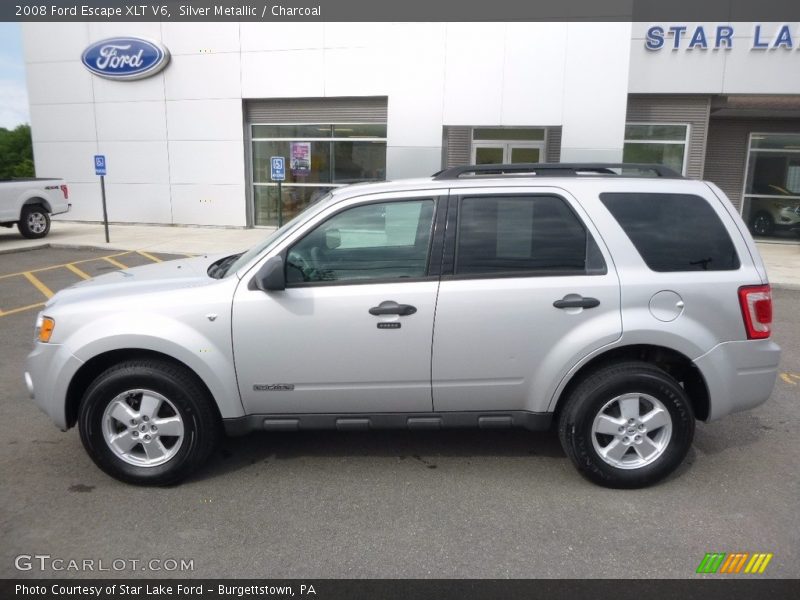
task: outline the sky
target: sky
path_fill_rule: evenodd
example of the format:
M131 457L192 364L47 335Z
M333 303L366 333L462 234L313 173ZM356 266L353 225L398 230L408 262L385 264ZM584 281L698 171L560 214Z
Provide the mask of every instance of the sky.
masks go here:
M22 46L21 27L19 23L13 23L1 22L0 27L0 127L11 129L20 124L29 123L29 109L25 76L25 69Z

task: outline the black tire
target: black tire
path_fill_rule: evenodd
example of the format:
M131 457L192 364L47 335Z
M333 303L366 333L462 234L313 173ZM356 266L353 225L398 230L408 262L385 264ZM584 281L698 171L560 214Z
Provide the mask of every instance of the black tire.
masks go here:
M18 228L22 236L29 239L36 239L45 237L49 232L51 225L51 220L48 212L42 205L27 205L23 206L18 224Z
M751 222L751 229L754 235L759 236L770 236L773 232L775 223L771 215L765 211L760 211L755 214Z
M181 366L162 361L145 359L127 361L111 367L95 379L85 392L80 405L78 419L81 439L86 450L98 467L111 476L125 482L140 485L168 485L176 483L188 476L206 461L217 445L221 434L221 422L208 393L193 374ZM125 461L113 452L104 437L102 421L105 409L119 395L133 389L144 389L162 395L176 408L183 423L183 439L175 454L165 463L155 466L138 466Z
M560 412L558 423L559 435L562 446L580 473L594 483L610 488L638 488L650 485L666 477L678 467L685 457L692 443L695 426L695 420L691 404L684 390L675 379L661 369L644 362L632 361L600 368L590 373L573 389ZM663 404L671 420L671 432L663 450L653 461L637 468L621 468L608 463L601 457L593 442L592 424L608 401L629 393L646 394ZM596 440L606 439L610 442L614 437L598 434ZM635 452L637 448L629 447L625 453Z

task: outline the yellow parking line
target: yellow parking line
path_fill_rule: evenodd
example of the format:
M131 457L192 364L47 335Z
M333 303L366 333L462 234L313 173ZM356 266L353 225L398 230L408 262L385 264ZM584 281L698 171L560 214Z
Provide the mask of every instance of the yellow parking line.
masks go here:
M780 373L780 378L785 382L792 385L797 385L797 383L793 381L789 374L785 373Z
M73 264L66 264L65 267L66 268L75 274L84 279L89 279L92 277L77 267Z
M26 279L44 295L48 298L51 298L54 294L50 289L35 276L30 272L24 272L23 275Z
M125 251L106 256L89 258L62 264L52 265L36 269L32 269L26 272L35 273L66 267L67 264L77 265L78 264L117 257L131 254L131 251ZM17 272L9 274L0 275L0 279L2 279L24 275L25 272ZM124 266L121 268L128 268Z
M149 253L142 250L138 250L137 253L153 262L163 262L163 260Z
M110 256L102 257L102 259L105 260L111 264L121 269L127 269L128 267L120 262L115 260L114 258Z
M17 313L44 306L44 302L34 304L6 311L0 311L0 317L2 317Z

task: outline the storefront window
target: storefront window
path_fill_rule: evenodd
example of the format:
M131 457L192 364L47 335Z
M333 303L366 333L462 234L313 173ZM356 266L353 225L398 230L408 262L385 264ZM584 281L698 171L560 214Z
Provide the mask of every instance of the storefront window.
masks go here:
M358 182L384 180L386 165L386 124L318 124L280 125L260 124L252 126L252 170L255 225L275 226L290 219L311 202L336 187ZM270 158L274 156L284 156L286 165L286 178L282 185L281 196L279 205L277 184L271 181Z
M742 216L754 235L760 237L784 238L795 239L800 233L800 134L768 134L752 133L750 139L746 179L743 197Z
M625 138L623 156L623 162L630 163L660 164L671 168L679 173L685 174L686 154L689 126L684 124L638 124L628 123L625 128Z

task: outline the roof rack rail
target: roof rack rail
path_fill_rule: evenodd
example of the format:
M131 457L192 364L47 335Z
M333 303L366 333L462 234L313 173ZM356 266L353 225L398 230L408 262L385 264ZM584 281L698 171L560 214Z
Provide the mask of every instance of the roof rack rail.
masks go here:
M633 163L516 163L514 164L494 164L472 165L452 167L438 172L432 176L434 180L445 180L458 179L465 175L494 177L501 176L568 176L605 175L621 177L639 177L646 176L677 179L683 179L682 175L671 169L662 165ZM615 169L627 171L635 171L636 174L627 174L618 173Z

